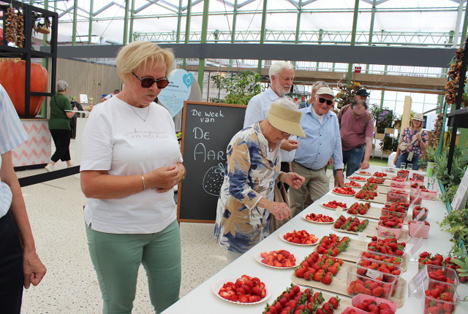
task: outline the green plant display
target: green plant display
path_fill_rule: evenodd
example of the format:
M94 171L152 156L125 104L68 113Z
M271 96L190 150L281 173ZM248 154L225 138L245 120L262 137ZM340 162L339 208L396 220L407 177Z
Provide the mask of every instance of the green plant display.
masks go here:
M395 123L399 121L398 116L391 111L388 107L381 107L374 104L370 108L370 112L376 124L377 129L377 133L384 133L386 128L395 128ZM398 147L398 138L387 135L385 137L379 144L382 151L396 151ZM389 112L387 114L383 115L385 112Z
M261 84L261 75L250 70L244 71L232 73L225 75L218 75L210 76L218 90L218 98L213 98L212 101L216 103L223 103L247 105L252 97L262 92L263 88ZM221 90L225 90L228 94L222 99L219 97Z
M365 88L358 82L354 82L347 86L343 85L339 86L340 90L336 96L337 100L337 105L338 109L342 108L344 105L349 104L354 100L355 95L357 91L363 88Z
M441 198L444 202L446 201L451 203L454 197L462 178L468 167L468 148L463 150L458 147L455 147L453 159L452 164L452 171L450 176L447 169L448 161L448 149L440 155L435 158L435 164L434 173L439 182L444 185L445 191Z
M467 253L464 250L464 248L459 246L459 242L461 241L465 244L468 243L468 209L464 208L466 209L453 210L447 214L444 218L439 224L442 230L449 232L454 236L451 240L453 244L450 253L451 253L457 256L463 256Z

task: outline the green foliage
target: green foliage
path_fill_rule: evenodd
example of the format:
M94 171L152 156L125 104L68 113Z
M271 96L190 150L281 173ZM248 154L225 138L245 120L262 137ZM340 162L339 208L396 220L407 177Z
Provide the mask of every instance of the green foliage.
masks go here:
M426 154L423 155L423 158L419 159L418 164L421 165L425 164L428 162L435 162L437 151L436 149L430 146L429 146L426 151Z
M337 105L338 109L342 108L344 105L349 104L354 100L355 95L357 91L363 88L361 84L357 82L354 82L347 86L343 85L339 86L340 90L340 92L336 95L337 101Z
M263 91L261 84L261 75L250 70L239 72L231 73L224 76L220 75L213 75L211 78L219 91L224 90L228 93L227 94L224 99L216 98L212 99L213 102L220 103L236 104L247 105L251 98Z
M373 118L376 124L377 129L377 133L384 133L386 127L387 128L393 128L395 121L398 120L398 116L391 111L388 107L381 107L374 104L374 105L371 106L370 111ZM389 113L385 115L381 121L379 121L379 117L384 111L389 111Z
M454 197L462 178L468 167L468 148L463 150L456 146L455 149L452 164L451 174L448 173L448 155L449 151L447 150L442 154L435 158L435 164L434 173L439 182L445 186L445 192L441 198L444 202L446 201L451 203Z
M459 243L461 241L466 245L468 242L468 209L464 208L466 209L453 210L447 214L444 218L439 224L442 230L449 232L453 235L451 242L454 242L450 252L455 255L462 256L466 254L460 246Z
M468 255L464 260L460 258L450 260L454 263L459 266L461 267L456 269L459 273L459 276L468 276Z

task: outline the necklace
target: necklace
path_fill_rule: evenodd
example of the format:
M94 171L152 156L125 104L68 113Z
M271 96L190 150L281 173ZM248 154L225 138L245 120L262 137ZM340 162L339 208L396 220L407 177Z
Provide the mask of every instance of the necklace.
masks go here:
M150 106L149 104L148 109L146 113L145 118L143 118L134 110L133 106L130 105L133 112L144 122L145 122L148 116L150 110Z

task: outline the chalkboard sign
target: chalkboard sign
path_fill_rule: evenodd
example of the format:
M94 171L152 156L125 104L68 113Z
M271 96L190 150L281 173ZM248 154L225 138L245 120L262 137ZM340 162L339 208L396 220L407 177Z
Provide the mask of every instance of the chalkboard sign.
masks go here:
M226 160L226 149L232 137L243 128L243 124L246 107L241 105L233 105L213 103L186 101L184 103L182 125L182 151L186 173L186 177L179 186L178 199L178 221L205 222L213 222L216 218L216 210L219 193L224 177L224 168Z

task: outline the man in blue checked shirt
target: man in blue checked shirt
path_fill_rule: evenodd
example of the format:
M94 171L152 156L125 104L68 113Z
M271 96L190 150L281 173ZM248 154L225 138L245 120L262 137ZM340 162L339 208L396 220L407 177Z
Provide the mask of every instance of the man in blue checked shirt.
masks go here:
M23 286L28 289L32 283L36 287L45 275L46 269L37 255L33 236L29 222L25 204L20 186L13 166L11 150L27 139L27 135L7 93L0 83L0 207L0 313L20 313L22 300Z
M311 197L312 201L316 201L328 192L329 188L329 179L326 174L326 168L330 158L333 158L334 168L337 172L335 178L335 186L344 186L343 169L344 168L342 154L341 140L338 120L335 113L331 111L334 103L334 93L329 87L322 87L317 92L311 106L300 110L302 112L301 125L307 137L299 139L299 145L292 163L292 171L304 177L305 181L299 189L290 189L289 193L290 201L291 217L293 217L301 212L304 208L304 203L307 190Z

